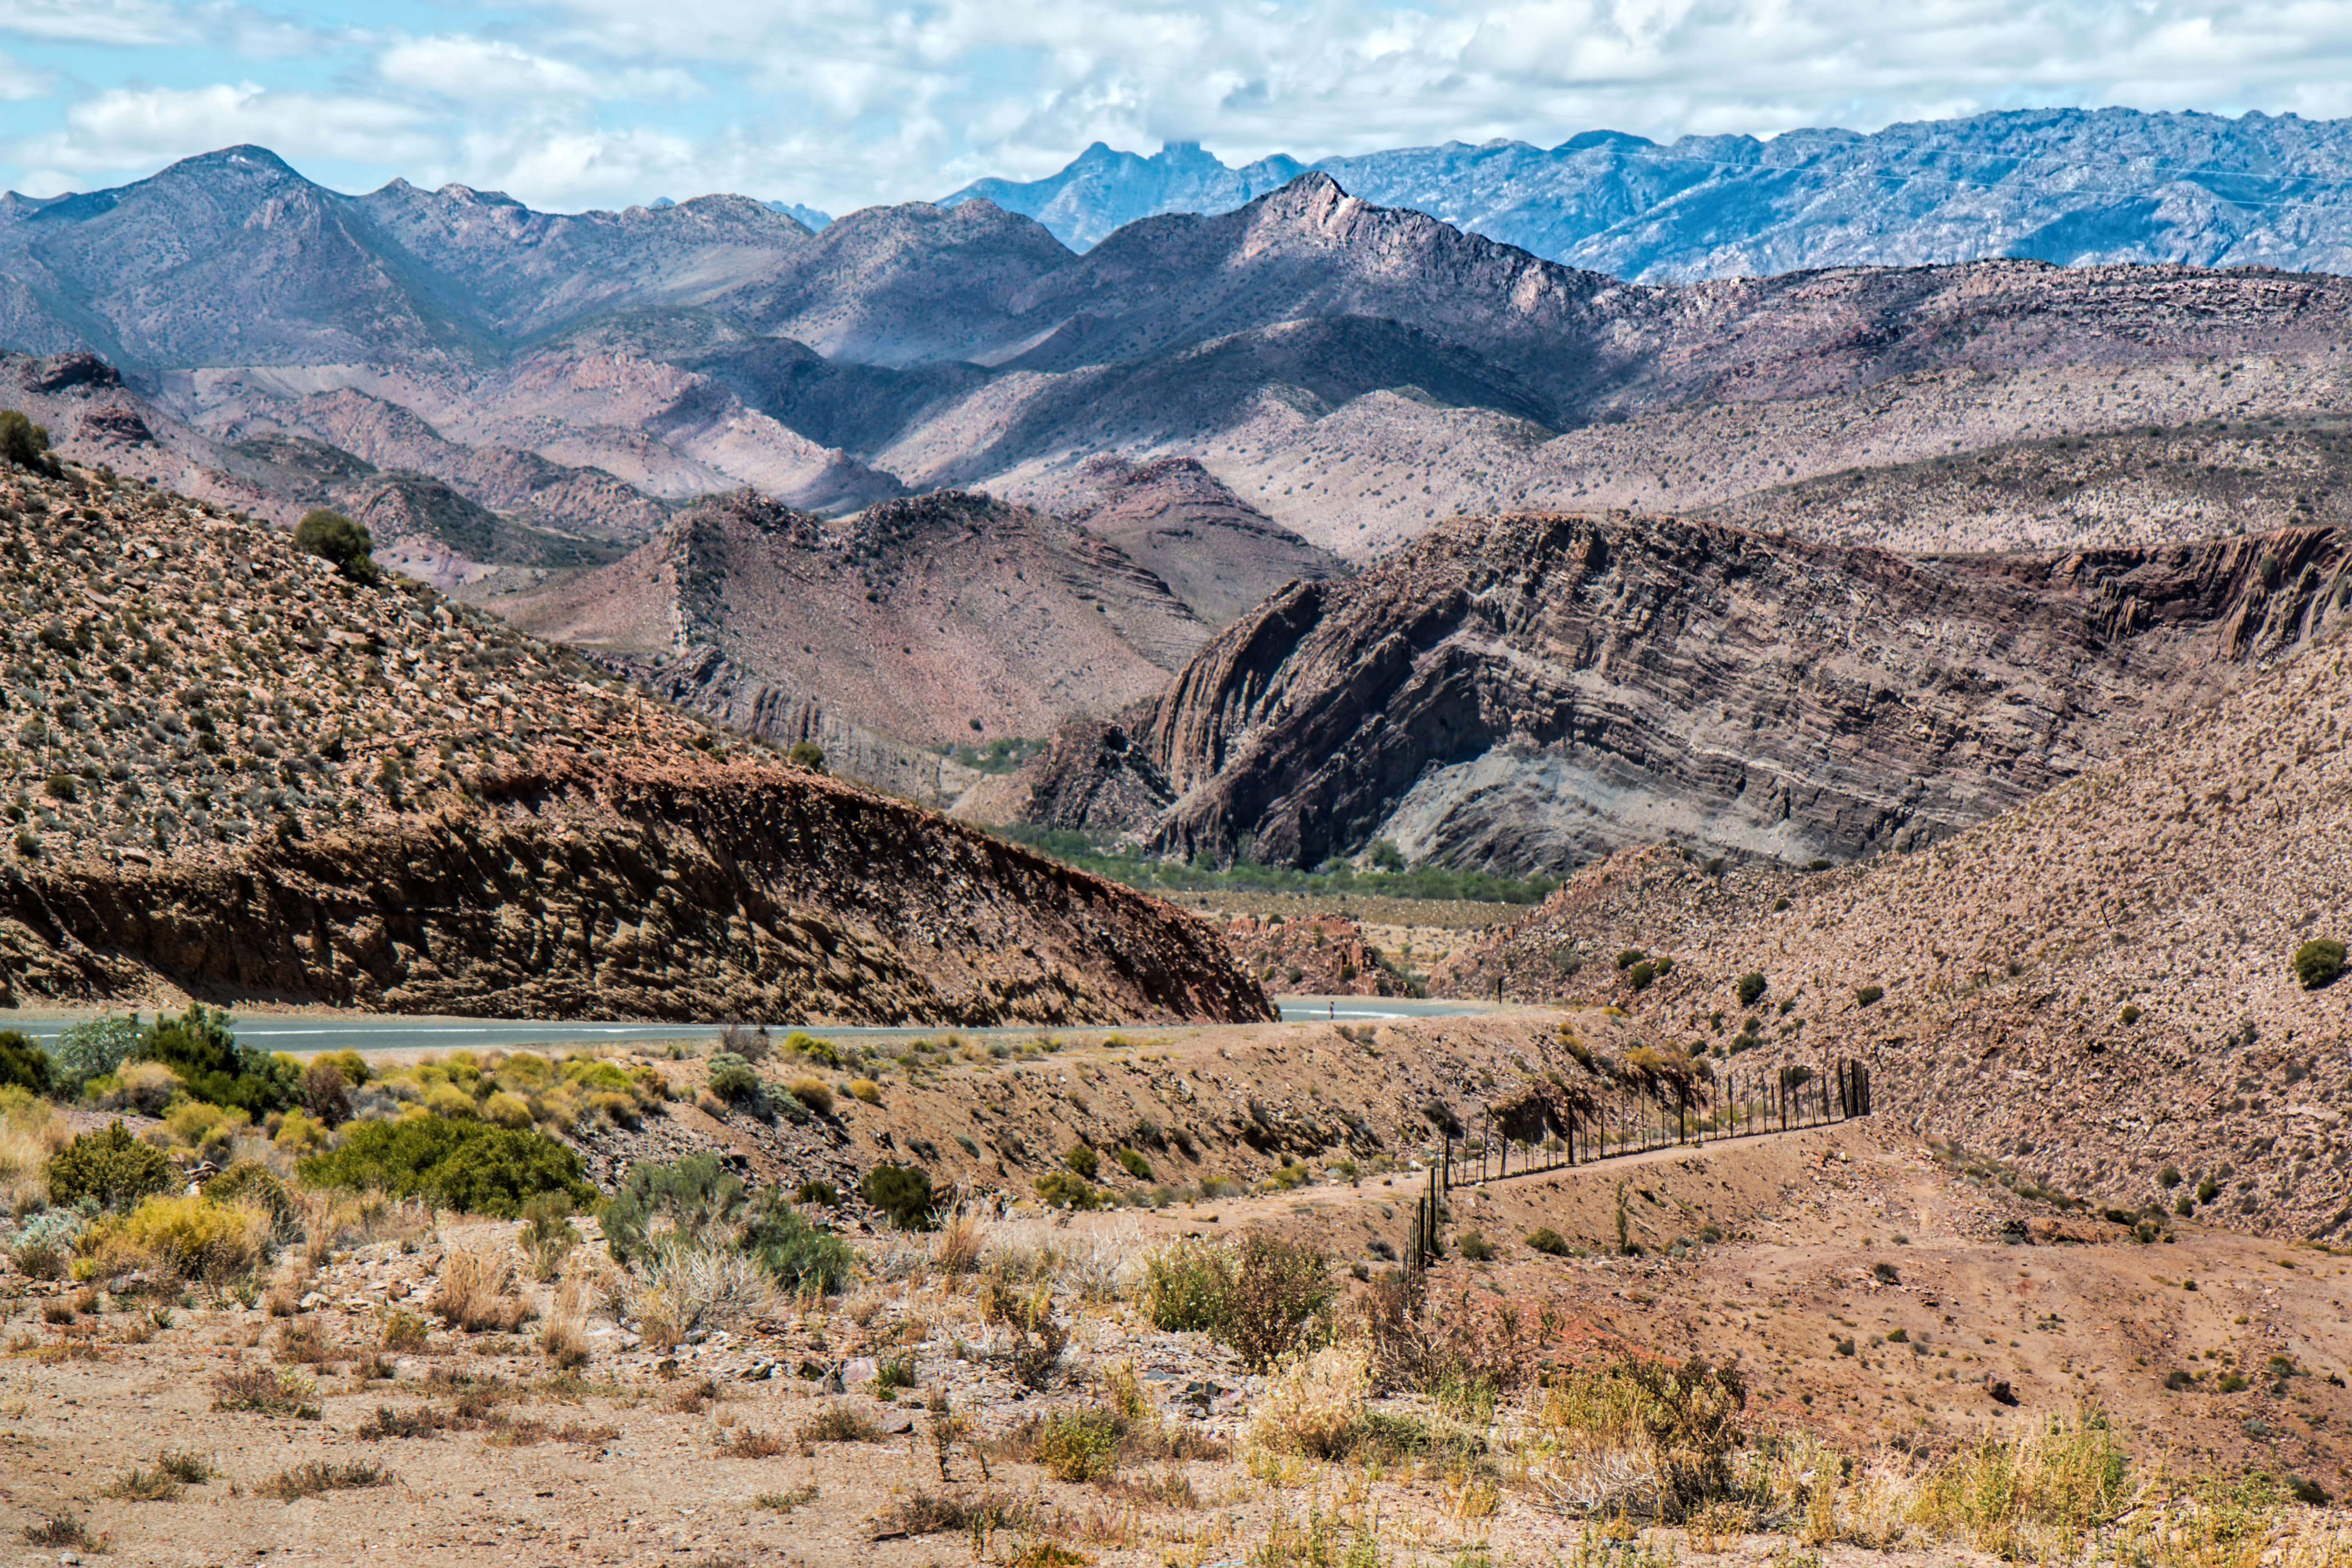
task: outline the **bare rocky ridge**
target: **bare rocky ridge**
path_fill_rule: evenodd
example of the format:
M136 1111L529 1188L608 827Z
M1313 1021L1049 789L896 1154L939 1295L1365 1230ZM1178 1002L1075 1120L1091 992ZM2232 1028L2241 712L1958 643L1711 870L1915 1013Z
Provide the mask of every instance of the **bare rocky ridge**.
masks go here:
M705 723L415 584L353 584L275 532L160 491L0 477L0 587L16 611L0 653L13 728L0 759L14 839L0 889L0 965L10 1001L142 999L171 987L222 998L471 1013L998 1020L1268 1016L1263 991L1235 968L1213 931L1172 909L715 735Z
M1347 571L1339 559L1306 542L1236 496L1193 459L1171 457L1135 466L1106 457L1087 464L1085 478L1092 491L1091 501L1080 492L1069 515L1089 531L1116 546L1123 555L1162 581L1207 626L1223 626L1292 581L1329 581Z
M2352 1149L2342 1110L2351 1093L2352 984L2303 990L2289 962L2302 942L2352 930L2345 890L2352 834L2352 674L2340 605L2314 646L2128 746L2118 758L1927 851L1887 856L1811 878L1739 868L1717 879L1676 850L1633 850L1589 871L1535 912L1433 973L1438 989L1490 996L1499 978L1511 994L1613 1001L1660 1043L1725 1045L1749 1017L1764 1048L1717 1064L1748 1075L1851 1055L1875 1062L1881 1111L1910 1129L2003 1157L2053 1186L2127 1207L2175 1205L2210 1175L2216 1188L2197 1205L2217 1221L2276 1236L2338 1237L2352 1217ZM1675 956L1673 972L1637 994L1607 960L1622 945ZM1759 1006L1742 1009L1732 988L1749 971L1767 976ZM2177 1189L2158 1181L2168 1164L2185 1178Z
M677 700L779 742L827 739L827 720L908 747L934 748L997 736L1044 736L1071 716L1102 717L1152 693L1206 640L1212 629L1160 580L1106 542L1067 522L980 496L943 493L877 506L834 523L745 494L699 504L629 557L599 572L494 604L513 623L614 660Z
M1412 859L1517 874L1564 870L1624 845L1671 837L1719 852L1802 861L1922 846L2030 799L2345 616L2347 535L2330 527L2157 549L1920 560L1748 534L1705 521L1612 516L1460 520L1348 583L1294 586L1217 637L1146 710L1129 720L1138 783L1113 787L1065 759L1035 775L1034 820L1135 832L1166 851L1307 867L1389 837ZM1175 798L1161 813L1110 816L1156 795ZM1128 751L1097 746L1098 772L1126 769Z

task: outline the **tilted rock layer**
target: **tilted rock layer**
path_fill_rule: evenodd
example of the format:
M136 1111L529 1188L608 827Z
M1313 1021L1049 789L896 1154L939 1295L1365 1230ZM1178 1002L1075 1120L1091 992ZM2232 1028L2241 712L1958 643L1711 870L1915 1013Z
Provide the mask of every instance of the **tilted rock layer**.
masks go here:
M7 1001L117 999L177 988L209 996L489 1015L998 1022L1270 1016L1271 1008L1210 929L1163 905L714 734L706 723L413 583L353 584L273 532L147 489L0 475L0 591L16 612L0 637L13 744L0 747L0 789L16 834L0 882L0 980Z
M2181 546L1910 561L1870 549L1811 544L1695 521L1615 515L1461 520L1354 580L1295 585L1214 638L1134 723L1136 787L1114 788L1065 754L1030 807L1034 820L1139 831L1165 849L1307 866L1388 837L1412 859L1517 873L1568 869L1622 846L1672 837L1716 850L1803 862L1938 840L2082 773L2123 742L2347 614L2347 535L2326 526ZM1078 823L1064 800L1148 801L1157 785L1173 803L1152 818ZM1095 747L1105 766L1124 760L1117 747Z

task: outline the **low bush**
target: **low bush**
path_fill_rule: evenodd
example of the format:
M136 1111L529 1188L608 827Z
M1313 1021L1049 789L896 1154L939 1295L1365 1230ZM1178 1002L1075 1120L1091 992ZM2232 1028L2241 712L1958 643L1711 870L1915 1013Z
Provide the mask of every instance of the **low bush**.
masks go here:
M1884 986L1873 984L1859 987L1855 993L1857 1007L1866 1008L1873 1005L1882 999L1885 994Z
M1737 984L1736 992L1739 1005L1744 1008L1752 1006L1766 992L1768 984L1765 975L1759 972L1750 972L1740 978Z
M1036 1461L1057 1479L1066 1482L1108 1481L1116 1477L1121 1443L1126 1435L1126 1420L1112 1409L1096 1407L1061 1413L1046 1417L1034 1434L1033 1451Z
M908 1231L930 1230L935 1226L935 1196L929 1173L920 1166L883 1163L871 1168L860 1181L860 1195L872 1207L887 1217L897 1228Z
M1065 1153L1064 1163L1070 1171L1088 1182L1095 1180L1099 1170L1099 1159L1097 1150L1082 1142L1073 1146Z
M2293 967L2300 984L2306 991L2315 991L2332 984L2344 972L2347 952L2345 942L2330 938L2315 938L2303 943L2293 956Z
M1288 1362L1273 1378L1251 1415L1248 1436L1254 1445L1321 1460L1344 1459L1358 1445L1375 1385L1368 1355L1360 1346L1332 1344Z
M583 1179L580 1155L564 1144L540 1132L433 1117L358 1123L348 1131L338 1147L300 1162L300 1178L310 1185L380 1190L397 1197L421 1196L445 1208L509 1219L518 1217L525 1202L542 1193L562 1193L581 1205L593 1200L595 1191Z
M170 1160L161 1152L133 1138L118 1120L103 1131L81 1134L51 1159L45 1169L52 1204L69 1207L88 1197L109 1210L123 1211L174 1184L175 1175Z
M1645 991L1654 982L1657 973L1657 966L1652 962L1645 960L1633 964L1627 973L1628 982L1635 992Z
M718 1051L709 1060L707 1082L711 1092L731 1104L745 1105L756 1103L761 1098L762 1081L755 1068L740 1055L727 1051Z
M373 540L366 527L340 513L325 509L314 509L305 514L293 530L292 543L296 549L327 561L349 580L362 584L374 582L380 574L372 558Z
M851 1080L847 1087L848 1091L853 1098L866 1104L880 1104L880 1087L872 1079L861 1077Z
M1034 1181L1034 1186L1040 1202L1048 1208L1089 1211L1099 1208L1106 1199L1103 1192L1075 1173L1051 1172Z
M510 1260L454 1248L445 1257L432 1309L449 1326L470 1333L492 1331L510 1333L535 1313L516 1291L515 1271Z
M225 1373L215 1377L215 1400L212 1407L215 1412L238 1412L314 1420L320 1418L320 1406L315 1403L316 1387L310 1380L290 1372L249 1366Z
M1525 1242L1531 1249L1547 1256L1564 1257L1570 1253L1570 1246L1557 1231L1547 1226L1535 1229L1525 1237Z
M1155 1327L1164 1332L1195 1331L1213 1332L1222 1323L1231 1286L1230 1252L1222 1245L1188 1237L1146 1257L1142 1294L1143 1311Z
M809 1110L821 1117L832 1116L835 1104L833 1090L822 1080L811 1075L795 1079L788 1087L790 1094Z
M743 1232L739 1245L758 1261L782 1289L795 1294L835 1295L848 1283L855 1263L855 1254L842 1237L817 1228L795 1206L772 1193L762 1195Z
M84 1255L93 1260L100 1277L110 1277L141 1268L182 1279L220 1283L254 1271L268 1258L273 1223L264 1209L215 1202L207 1195L150 1195L130 1213L103 1218L83 1239Z
M1132 1177L1140 1181L1150 1181L1153 1175L1153 1170L1148 1159L1139 1152L1131 1148L1120 1148L1116 1156L1120 1166Z
M616 1261L630 1265L644 1261L665 1235L681 1238L696 1246L731 1245L751 1199L748 1187L712 1152L701 1152L671 1163L638 1162L631 1166L618 1191L603 1206L602 1220L609 1251Z
M1182 1240L1147 1258L1142 1295L1145 1314L1161 1331L1206 1331L1233 1348L1253 1371L1260 1371L1303 1342L1308 1323L1328 1307L1337 1291L1320 1250L1253 1230L1229 1247L1192 1239Z
M819 1443L880 1443L887 1437L879 1425L872 1416L848 1404L836 1402L824 1405L813 1418L799 1427L794 1436L804 1446Z
M1497 1248L1476 1230L1462 1233L1457 1242L1457 1248L1462 1258L1472 1262L1492 1261L1497 1255Z
M90 1079L114 1075L131 1057L142 1034L136 1014L120 1017L103 1017L67 1026L58 1037L55 1068L57 1089L62 1094L78 1097Z

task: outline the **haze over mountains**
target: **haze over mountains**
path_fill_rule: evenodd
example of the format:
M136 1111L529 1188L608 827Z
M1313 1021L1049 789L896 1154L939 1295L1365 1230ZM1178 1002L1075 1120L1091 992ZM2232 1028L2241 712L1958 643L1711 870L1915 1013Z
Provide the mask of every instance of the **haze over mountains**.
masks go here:
M1745 135L1685 137L1668 145L1606 129L1585 132L1549 149L1512 141L1412 148L1303 163L1281 153L1232 168L1192 143L1172 143L1148 158L1096 143L1058 174L1032 183L983 178L946 200L981 199L1037 218L1067 244L1086 249L1129 222L1165 212L1223 212L1318 169L1368 202L1414 208L1463 228L1567 264L1645 282L1738 277L1838 266L1913 266L2012 256L2070 264L2129 261L2342 271L2352 256L2352 121L2055 108L1897 124L1869 135L1839 129L1794 130L1766 141Z

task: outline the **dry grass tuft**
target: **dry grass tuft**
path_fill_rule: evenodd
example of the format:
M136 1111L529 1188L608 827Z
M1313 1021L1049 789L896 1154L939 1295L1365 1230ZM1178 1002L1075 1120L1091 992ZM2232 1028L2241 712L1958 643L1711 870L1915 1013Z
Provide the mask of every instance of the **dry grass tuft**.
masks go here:
M509 1259L453 1248L444 1260L432 1310L448 1325L469 1333L487 1331L512 1332L535 1313L517 1291L514 1264Z
M310 1380L290 1373L264 1368L242 1368L222 1373L215 1379L216 1397L212 1409L217 1412L238 1412L301 1419L320 1419L321 1409L313 1400L317 1390Z
M821 1443L877 1443L885 1440L886 1436L876 1420L862 1411L843 1403L829 1403L794 1432L796 1439L804 1447Z
M392 1485L394 1476L388 1468L369 1462L352 1461L338 1464L323 1460L314 1460L282 1471L279 1475L254 1489L257 1494L289 1503L335 1490L370 1489Z

